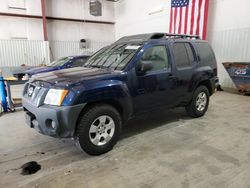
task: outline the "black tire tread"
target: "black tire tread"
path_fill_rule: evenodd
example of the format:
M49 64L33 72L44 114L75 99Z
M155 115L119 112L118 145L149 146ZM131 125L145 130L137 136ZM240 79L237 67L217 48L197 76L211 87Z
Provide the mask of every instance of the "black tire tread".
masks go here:
M190 117L197 118L202 116L206 113L209 103L209 91L207 87L203 85L201 85L197 87L193 94L192 98L190 102L185 108L187 113ZM207 95L207 105L203 112L198 112L195 106L195 104L196 100L195 102L197 95L202 91L204 91Z
M118 140L121 132L121 126L122 122L121 117L119 113L113 106L106 104L97 104L89 107L80 114L80 117L78 121L77 128L76 132L78 139L77 139L81 148L87 153L91 155L99 155L107 152L111 150ZM86 127L91 119L97 114L101 112L103 112L107 111L114 113L117 119L118 123L118 131L116 126L116 128L114 137L112 138L112 142L108 145L104 147L99 146L98 150L96 146L91 146L86 139L85 135L86 131Z

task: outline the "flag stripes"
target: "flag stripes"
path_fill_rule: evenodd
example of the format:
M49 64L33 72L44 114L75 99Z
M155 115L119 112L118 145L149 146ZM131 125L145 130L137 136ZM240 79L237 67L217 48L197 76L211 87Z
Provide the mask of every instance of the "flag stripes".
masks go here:
M202 39L206 39L207 20L208 14L208 6L209 0L172 0L171 4L170 17L169 33L182 34L199 35Z

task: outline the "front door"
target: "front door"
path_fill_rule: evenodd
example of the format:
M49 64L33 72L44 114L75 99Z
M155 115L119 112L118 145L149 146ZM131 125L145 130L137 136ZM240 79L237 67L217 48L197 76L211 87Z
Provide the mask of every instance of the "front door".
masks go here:
M173 89L175 84L172 73L171 68L171 64L169 60L169 54L165 45L154 45L146 48L142 53L140 58L136 65L137 73L136 79L134 83L135 95L133 98L134 110L135 114L137 114L155 109L156 108L164 106L170 106L174 104L174 98L173 93L174 93ZM139 72L143 61L152 64L152 68L148 71L141 75Z

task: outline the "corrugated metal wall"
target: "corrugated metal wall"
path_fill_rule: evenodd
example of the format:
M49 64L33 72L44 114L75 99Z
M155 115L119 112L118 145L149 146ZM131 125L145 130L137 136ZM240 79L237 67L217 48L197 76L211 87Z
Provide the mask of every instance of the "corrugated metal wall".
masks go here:
M109 45L110 43L95 42L91 42L87 43L87 47L83 49L80 48L80 46L79 41L50 41L50 45L51 59L53 59L53 60L61 57L73 55L91 55L98 50L105 46Z
M222 62L250 62L250 28L244 28L242 29L227 30L221 31L216 31L209 34L208 39L208 40L212 46L215 52L218 64L218 73L220 80L221 85L225 87L234 88L236 88L235 87L232 81L225 70L222 64Z
M42 41L20 40L0 40L0 67L15 66L19 66L23 64L32 66L36 66L41 64L48 63L52 60L56 59L60 57L68 56L73 55L91 55L95 52L101 48L110 44L111 43L92 42L87 44L87 48L83 49L80 48L79 41L54 41L48 42Z
M37 41L17 40L0 40L0 67L3 66L19 66L23 64L30 65L38 65L42 63L46 63L48 61L48 57L49 57L47 53L48 43L43 41Z

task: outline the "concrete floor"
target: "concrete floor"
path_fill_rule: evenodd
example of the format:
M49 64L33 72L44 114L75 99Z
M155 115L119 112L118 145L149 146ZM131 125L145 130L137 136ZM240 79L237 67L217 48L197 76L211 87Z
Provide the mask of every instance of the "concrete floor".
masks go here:
M34 130L27 127L24 122L24 113L21 111L0 116L0 187L43 187L47 188L54 187L81 187L85 188L92 187L110 188L129 187L162 187L203 188L207 187L222 188L227 187L250 188L250 97L218 91L211 99L210 108L204 117L197 119L189 119L182 108L150 115L133 120L125 129L121 139L111 152L97 157L90 156L76 149L72 140L60 140L41 135ZM24 176L20 174L20 166L29 161L37 161L43 168L35 174Z

